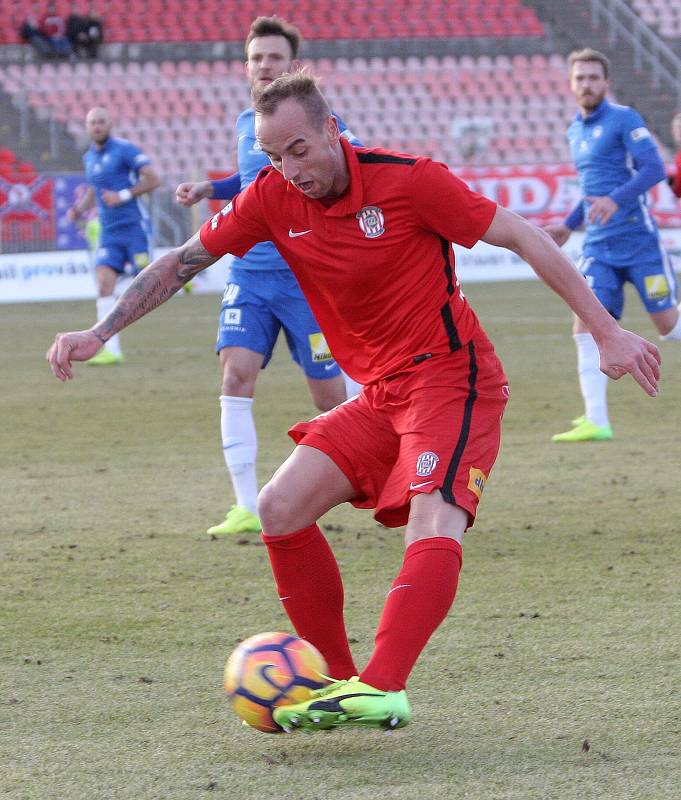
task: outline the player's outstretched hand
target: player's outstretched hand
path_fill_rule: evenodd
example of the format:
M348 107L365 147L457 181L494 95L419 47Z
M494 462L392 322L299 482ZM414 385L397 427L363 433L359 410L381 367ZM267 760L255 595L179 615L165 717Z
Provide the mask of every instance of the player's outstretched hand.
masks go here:
M613 380L617 380L629 372L647 394L653 397L658 394L658 384L660 376L660 368L661 358L658 348L653 344L635 334L623 329L618 329L615 335L604 341L599 342L600 360L600 369Z
M180 205L187 208L197 203L203 199L211 196L212 192L212 186L209 180L199 182L189 182L181 183L176 189L176 202Z
M85 361L94 356L102 346L102 341L90 330L63 333L58 333L46 355L52 371L56 378L64 382L73 377L72 361Z

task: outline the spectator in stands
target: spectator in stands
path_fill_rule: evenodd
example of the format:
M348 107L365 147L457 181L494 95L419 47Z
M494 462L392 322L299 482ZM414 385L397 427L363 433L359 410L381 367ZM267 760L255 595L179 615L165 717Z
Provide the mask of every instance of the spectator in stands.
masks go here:
M301 728L313 731L356 725L381 729L400 728L410 722L411 712L405 689L409 675L432 634L447 617L456 594L464 534L471 525L499 447L501 420L509 392L502 366L456 278L452 242L471 247L479 240L517 252L594 331L605 371L616 379L629 371L649 395L656 396L660 356L655 346L619 327L549 236L518 216L473 192L444 166L427 158L352 146L342 136L327 103L312 77L299 73L278 77L255 99L257 142L272 162L223 212L215 214L188 243L159 258L134 281L108 317L88 330L58 334L47 355L54 375L62 382L73 377L73 362L91 358L102 342L171 297L188 280L228 252L242 254L258 242L270 239L284 252L342 365L366 385L357 397L290 430L297 447L261 492L258 503L265 542L280 600L295 630L320 650L335 681L303 703L277 707L273 718L286 731ZM403 563L385 599L372 654L361 673L356 668L345 628L343 581L336 558L316 521L327 511L344 502L375 510L376 519L392 527L406 525Z
M217 348L223 372L220 402L223 453L237 501L221 523L208 529L209 534L230 534L260 531L260 524L256 514L257 483L256 470L257 440L252 408L255 384L260 371L270 360L280 329L284 329L291 357L304 371L311 396L317 408L325 412L346 399L346 393L355 394L359 387L348 379L347 387L294 277L272 243L260 243L242 258L235 259L231 268L219 318ZM290 70L300 47L300 34L297 28L276 17L259 17L252 23L245 45L246 69L253 99L277 77ZM180 184L176 193L178 204L188 207L204 198L231 199L250 184L269 162L256 144L253 107L240 114L236 124L239 172L225 180ZM345 137L356 142L341 120L337 117L339 127Z
M565 244L574 229L584 222L587 228L579 267L601 303L615 319L620 319L623 310L625 282L633 283L662 340L681 340L681 318L676 277L668 256L662 248L658 231L646 205L646 192L665 177L665 170L656 145L642 117L630 107L610 104L607 99L609 62L606 56L596 50L584 49L572 52L568 59L570 85L579 109L567 132L571 151L579 175L583 198L562 224L547 226L547 231L559 245ZM598 348L586 323L575 315L573 329L578 357L578 376L585 407L583 416L574 419L570 430L553 436L553 442L579 442L612 439L607 402L608 377L600 370Z
M32 14L27 18L19 30L23 39L29 42L42 57L69 57L72 51L70 42L66 34L66 22L57 12L55 3L50 1L45 12L37 23Z
M97 57L99 47L103 40L102 27L102 22L91 7L87 14L78 14L75 3L73 9L66 21L66 33L74 53L79 56L93 59Z
M675 172L667 178L672 190L677 197L681 197L681 111L675 113L672 119L671 128L672 136L677 149L675 160Z
M111 137L112 123L106 108L94 107L86 115L86 129L92 143L83 157L88 190L67 212L68 219L73 223L80 221L89 209L97 204L101 236L95 260L98 291L97 308L97 320L103 319L115 305L114 292L117 280L127 269L135 275L149 263L151 254L151 227L147 208L139 198L157 188L160 182L146 155L128 140ZM122 363L123 359L119 340L117 336L109 340L104 348L87 363L91 365L110 365Z

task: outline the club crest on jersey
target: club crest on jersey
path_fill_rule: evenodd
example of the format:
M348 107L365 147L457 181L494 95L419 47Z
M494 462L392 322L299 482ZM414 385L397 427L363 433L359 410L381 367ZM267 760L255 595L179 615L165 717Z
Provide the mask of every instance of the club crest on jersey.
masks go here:
M383 234L385 230L384 223L384 216L382 211L379 207L373 206L364 206L356 215L360 228L367 238L375 238Z
M418 456L416 464L416 475L420 477L427 477L434 471L440 459L434 452L426 451Z

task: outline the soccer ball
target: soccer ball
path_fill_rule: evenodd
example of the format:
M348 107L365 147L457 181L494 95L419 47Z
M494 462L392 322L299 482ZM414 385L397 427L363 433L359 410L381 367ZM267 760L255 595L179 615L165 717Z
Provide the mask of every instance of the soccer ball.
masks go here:
M291 634L278 632L266 632L251 637L242 642L228 659L224 673L224 686L234 710L249 726L266 733L281 733L282 729L274 721L272 711L280 705L299 703L309 699L313 690L318 689L326 684L327 665L323 657L315 647L305 640Z

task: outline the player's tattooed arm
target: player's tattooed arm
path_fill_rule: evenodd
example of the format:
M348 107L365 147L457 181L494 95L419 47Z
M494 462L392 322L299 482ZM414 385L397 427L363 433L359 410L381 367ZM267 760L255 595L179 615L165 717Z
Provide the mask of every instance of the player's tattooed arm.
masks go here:
M169 299L198 273L217 261L218 257L213 256L204 248L198 233L182 246L162 256L140 272L109 314L92 328L96 336L103 342Z

